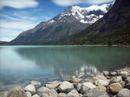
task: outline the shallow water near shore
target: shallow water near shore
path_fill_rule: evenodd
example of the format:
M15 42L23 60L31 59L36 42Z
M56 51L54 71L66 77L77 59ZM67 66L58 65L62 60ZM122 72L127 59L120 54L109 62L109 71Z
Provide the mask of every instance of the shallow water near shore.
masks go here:
M17 84L24 83L27 81L34 80L39 80L45 82L55 80L61 80L66 79L73 75L80 75L80 76L84 74L89 76L90 75L99 72L97 71L110 70L110 71L128 66L130 66L130 48L126 47L117 47L97 46L1 46L0 49L0 86L5 85Z

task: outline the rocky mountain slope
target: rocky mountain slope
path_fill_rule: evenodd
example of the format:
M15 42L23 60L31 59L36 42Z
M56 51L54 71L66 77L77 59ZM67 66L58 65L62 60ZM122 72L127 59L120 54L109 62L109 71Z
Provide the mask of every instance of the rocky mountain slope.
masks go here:
M130 0L116 0L115 4L113 6L104 16L104 17L92 25L90 26L80 33L72 36L64 40L61 41L65 43L66 44L106 44L110 45L115 44L121 44L130 45Z
M64 12L61 13L55 17L50 20L46 22L42 22L34 28L29 30L22 33L12 41L11 40L11 44L54 44L59 43L60 45L60 40L62 40L68 37L76 34L79 33L90 25L91 25L101 18L106 13L108 8L109 8L109 4L104 4L99 6L97 5L93 5L89 7L85 8L82 8L78 6L74 6L66 8Z

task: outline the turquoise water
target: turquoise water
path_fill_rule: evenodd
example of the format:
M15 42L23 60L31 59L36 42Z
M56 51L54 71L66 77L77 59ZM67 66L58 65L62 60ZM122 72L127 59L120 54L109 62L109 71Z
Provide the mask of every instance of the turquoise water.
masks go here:
M0 83L5 84L3 85L9 84L13 84L20 83L34 79L35 80L49 81L54 80L61 80L69 77L76 74L77 75L81 75L85 72L85 75L90 75L99 71L106 70L112 70L130 65L130 48L120 47L108 47L102 46L104 47L98 46L100 47L92 46L4 46L0 47Z

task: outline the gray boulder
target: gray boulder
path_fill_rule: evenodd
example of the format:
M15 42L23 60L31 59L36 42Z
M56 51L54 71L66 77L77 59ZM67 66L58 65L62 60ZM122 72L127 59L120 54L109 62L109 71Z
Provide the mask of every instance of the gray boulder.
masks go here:
M58 94L57 93L54 89L49 89L51 90L47 93L43 93L42 96L43 97L57 97Z
M130 97L130 90L129 90L125 88L124 88L120 90L116 97Z
M72 90L72 91L68 93L67 97L80 97L79 92L78 94L77 90L73 89L75 90Z
M34 85L32 84L27 85L24 89L25 89L25 91L31 92L32 94L36 93L36 89Z
M32 97L32 94L30 92L26 92L27 97Z
M71 83L67 81L64 81L58 88L60 89L58 90L65 92L69 92L74 89L74 85Z

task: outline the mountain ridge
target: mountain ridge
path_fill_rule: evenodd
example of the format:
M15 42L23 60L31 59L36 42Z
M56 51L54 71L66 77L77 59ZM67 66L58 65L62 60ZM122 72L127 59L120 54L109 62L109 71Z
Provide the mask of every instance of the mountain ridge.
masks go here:
M104 5L99 6L94 5L87 8L82 8L77 6L73 6L69 8L65 9L66 10L55 17L51 19L46 22L42 22L38 25L32 29L29 30L22 33L12 41L11 40L11 44L45 44L50 42L59 41L65 38L75 34L79 33L90 25L92 24L103 16L106 12L109 5L108 4L104 4ZM96 10L92 8L94 7L92 6L96 6L97 7Z
M110 45L115 44L119 44L130 45L130 10L130 1L128 0L116 0L115 4L113 6L104 16L104 17L99 20L98 21L87 28L80 33L72 36L66 39L68 41L62 41L66 44L98 44L106 44Z

